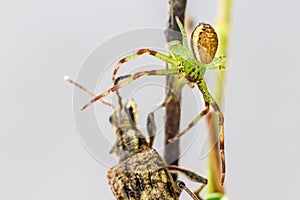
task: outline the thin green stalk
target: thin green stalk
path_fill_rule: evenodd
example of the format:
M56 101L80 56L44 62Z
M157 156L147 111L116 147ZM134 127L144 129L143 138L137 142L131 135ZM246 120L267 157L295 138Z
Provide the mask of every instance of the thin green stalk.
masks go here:
M218 136L218 119L212 113L212 119L210 114L207 118L207 123L210 124L209 133L210 131L210 143L213 148L211 154L210 152L208 167L208 183L207 192L208 194L217 193L224 194L225 192L224 187L220 185L220 162L218 145L215 145L217 140L216 139ZM232 5L232 0L219 0L218 16L216 26L216 30L218 34L219 39L218 56L223 55L227 55L228 59L228 42L230 27L230 17ZM226 70L220 71L216 78L215 83L214 91L215 91L214 95L215 99L222 108L224 92L223 94L223 87L225 80L226 76L226 72L228 69L227 61L223 64L226 66ZM225 141L226 139L226 132L225 134ZM226 126L226 120L225 123ZM225 181L226 184L226 178Z
M230 21L231 17L232 0L219 0L219 16L217 20L216 26L216 30L218 34L219 38L219 46L218 55L227 55L228 57L228 40L230 32ZM215 98L219 103L221 107L224 94L223 93L223 87L222 87L225 81L226 75L226 71L228 70L227 61L225 61L226 70L220 71L220 76L216 77L215 88Z

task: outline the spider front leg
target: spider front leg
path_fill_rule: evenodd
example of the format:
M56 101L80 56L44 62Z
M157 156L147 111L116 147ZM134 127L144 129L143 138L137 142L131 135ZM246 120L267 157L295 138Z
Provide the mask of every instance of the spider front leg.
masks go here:
M155 57L160 60L164 61L170 64L176 66L178 66L182 63L180 62L179 62L166 55L165 55L154 50L148 49L140 49L135 53L126 57L122 58L118 63L115 68L112 77L112 81L115 82L115 78L117 73L119 69L122 64L131 60L135 58L144 54L148 54Z
M210 106L209 102L205 102L205 109L201 111L199 115L191 122L188 125L183 131L174 137L170 139L169 138L169 142L173 142L177 140L188 131L203 117L209 112Z
M198 87L200 90L203 96L205 104L205 108L183 131L173 138L169 139L170 142L176 141L190 129L203 117L209 112L210 106L212 107L217 114L219 118L219 146L221 157L221 184L223 185L225 178L225 173L226 171L225 164L224 135L224 117L218 105L212 96L209 92L206 84L203 78L201 80L197 82Z
M224 135L224 116L216 102L215 101L211 103L211 107L212 106L214 110L217 114L219 118L219 146L221 157L221 183L223 186L223 184L225 180L225 175L226 171L225 164L225 152Z
M182 39L184 48L189 49L188 41L186 32L183 25L180 21L179 17L177 15L175 18L178 26L182 35Z
M220 118L218 119L219 125L219 146L221 158L221 185L225 184L224 183L226 170L225 163L225 153L224 134L224 116L219 107L217 103L214 99L213 97L208 90L206 83L204 80L205 79L199 80L198 87L203 95L204 101L209 102L209 104L214 110L218 116Z
M164 70L156 70L144 71L138 72L133 75L126 77L127 78L123 81L115 85L101 94L97 96L91 100L80 109L83 110L85 109L93 103L107 95L121 88L139 78L143 76L170 76L179 74L179 69L166 69Z

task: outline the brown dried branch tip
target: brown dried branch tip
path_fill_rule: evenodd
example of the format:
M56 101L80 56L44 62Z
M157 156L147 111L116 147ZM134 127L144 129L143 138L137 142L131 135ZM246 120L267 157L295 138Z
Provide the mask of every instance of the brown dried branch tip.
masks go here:
M182 86L178 88L178 79L172 76L168 76L166 79L166 88L165 95L167 100L164 105L165 109L165 148L164 157L167 163L174 165L178 165L180 152L179 145L179 140L172 143L169 143L169 139L174 137L178 134L180 125L181 107L180 109L181 95L181 90ZM181 21L184 21L186 5L187 1L185 0L169 0L169 17L166 32L165 30L166 42L177 41L182 41L182 37L181 34L177 34L174 32L179 32L179 28L174 17L178 16ZM173 177L176 181L177 175L174 173ZM168 63L167 65L168 69Z

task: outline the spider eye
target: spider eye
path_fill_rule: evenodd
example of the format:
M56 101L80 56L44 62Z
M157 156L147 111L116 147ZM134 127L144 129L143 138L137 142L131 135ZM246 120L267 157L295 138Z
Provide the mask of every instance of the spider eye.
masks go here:
M195 57L200 61L205 64L207 64L211 63L216 53L218 46L218 38L216 33L212 26L208 24L202 23L200 23L194 30L191 37L191 46Z

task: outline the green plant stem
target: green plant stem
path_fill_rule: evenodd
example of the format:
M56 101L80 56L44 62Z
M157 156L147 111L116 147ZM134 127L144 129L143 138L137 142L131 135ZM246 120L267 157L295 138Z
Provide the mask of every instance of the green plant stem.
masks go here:
M219 193L224 194L225 192L224 188L220 183L220 159L218 146L216 143L218 136L218 118L213 114L209 114L207 117L207 122L209 126L210 138L210 144L212 148L212 152L210 153L208 167L208 183L207 192L208 194L215 193ZM218 52L217 56L223 55L227 55L228 59L228 42L230 26L230 17L232 5L232 0L219 0L219 14L216 25L216 30L218 34L219 40L219 45ZM222 107L224 93L223 91L223 87L225 80L226 76L226 72L228 69L227 60L224 64L226 67L226 69L220 72L216 78L215 83L214 92L215 90L214 96L220 107ZM226 178L225 181L226 184Z

